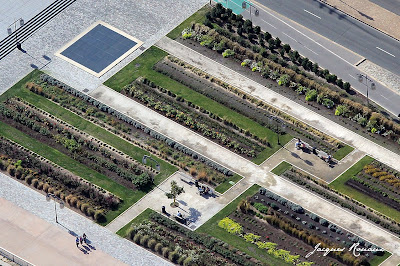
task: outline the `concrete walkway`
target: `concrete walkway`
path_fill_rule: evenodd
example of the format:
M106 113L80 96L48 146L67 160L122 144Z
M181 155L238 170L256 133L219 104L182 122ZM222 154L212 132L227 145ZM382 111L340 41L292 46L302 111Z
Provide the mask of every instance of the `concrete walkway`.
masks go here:
M255 97L308 124L319 130L340 140L371 156L393 168L400 171L400 155L390 151L383 147L332 121L301 105L296 103L291 100L244 76L177 42L164 36L157 44L158 47L198 68L223 81Z
M294 184L279 177L269 172L273 168L268 164L268 160L261 166L256 165L207 139L199 135L127 97L105 86L101 86L90 94L98 100L122 112L139 121L145 125L165 135L210 158L236 172L245 178L217 199L220 204L214 208L206 210L209 212L217 213L222 207L235 198L253 184L258 184L290 200L344 228L351 231L367 240L380 246L391 252L400 256L400 240L395 236L379 228L373 224L358 217L334 205ZM119 223L117 219L124 219L124 222L129 221L138 215L143 208L137 207L134 204L129 211L132 216L128 218L123 215L117 218L113 223ZM151 202L152 197L151 193L143 197L142 201ZM198 62L205 62L201 60Z
M87 250L80 245L78 249L75 245L75 238L72 236L60 226L51 224L37 217L29 212L0 197L0 229L0 246L32 263L36 265L127 265L100 250L91 249L86 244Z
M0 173L0 246L29 261L38 265L120 265L124 264L141 266L142 265L172 265L168 261L121 237L68 208L57 209L59 224L55 223L54 202L47 202L45 196L18 182L10 177ZM75 241L75 235L85 234L96 249L86 254L76 248Z

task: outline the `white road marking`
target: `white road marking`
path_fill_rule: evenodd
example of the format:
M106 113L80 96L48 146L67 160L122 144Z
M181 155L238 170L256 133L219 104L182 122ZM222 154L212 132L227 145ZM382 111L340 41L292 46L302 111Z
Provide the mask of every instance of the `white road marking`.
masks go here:
M271 24L263 19L261 19L261 20L271 26L271 27L276 29L276 27Z
M304 47L313 53L317 55L318 55L318 54L309 48L305 46Z
M304 9L304 11L320 19L322 18L318 16L309 11Z
M287 26L305 37L332 54L336 56L348 64L353 66L354 65L339 55L330 50L312 38L302 32L289 24L278 17L270 12L262 8L259 8L269 15ZM250 11L246 10L244 10L248 12Z
M381 96L387 100L389 100L389 99L381 94Z
M295 41L298 42L297 40L296 40L292 37L285 33L282 33L285 35Z
M375 47L378 49L394 57L396 56L392 54L382 49L383 48Z
M355 79L357 79L355 77L350 74L349 75L349 76Z

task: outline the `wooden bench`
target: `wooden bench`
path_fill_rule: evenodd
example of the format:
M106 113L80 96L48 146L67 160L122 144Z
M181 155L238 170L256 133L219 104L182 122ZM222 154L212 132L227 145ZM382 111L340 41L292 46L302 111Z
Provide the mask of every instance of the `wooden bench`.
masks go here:
M186 225L186 218L175 215L174 216L175 220L176 220L181 223Z

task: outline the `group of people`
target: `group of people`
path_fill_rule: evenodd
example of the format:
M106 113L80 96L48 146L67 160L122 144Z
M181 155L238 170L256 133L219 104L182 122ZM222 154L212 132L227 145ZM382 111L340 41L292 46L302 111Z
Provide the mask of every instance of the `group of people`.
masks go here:
M208 194L210 190L210 188L205 186L200 186L198 187L200 194Z
M325 156L320 154L317 149L313 147L312 150L312 152L325 161L325 162L330 163L332 162L332 156L330 155ZM298 150L301 149L304 151L304 149L309 149L308 145L307 144L302 142L300 138L298 138L297 143L296 141L295 146ZM326 153L321 153L324 154Z
M85 233L83 235L79 237L77 235L76 240L76 246L79 247L79 242L82 246L84 241L85 244L87 240L87 237Z

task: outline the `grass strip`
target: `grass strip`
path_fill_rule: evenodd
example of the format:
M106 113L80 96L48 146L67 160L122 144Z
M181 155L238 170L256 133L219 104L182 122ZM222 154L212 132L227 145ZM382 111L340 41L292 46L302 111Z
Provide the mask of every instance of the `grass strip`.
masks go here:
M335 159L340 161L342 159L354 150L354 148L348 145L345 145L339 149L333 154L333 158L335 158Z
M112 220L129 207L146 194L147 193L139 190L135 191L129 189L117 183L106 176L97 172L78 162L61 152L55 149L41 143L15 128L0 121L0 134L5 137L14 141L34 152L53 162L75 174L113 193L123 199L123 201L119 206L117 210L109 211L106 216L107 222L101 225L105 225Z
M350 168L331 183L328 186L364 204L365 205L382 213L400 223L400 212L377 200L364 193L360 192L352 187L345 185L346 181L355 176L362 170L365 165L369 164L375 160L369 156L365 156Z
M283 174L285 171L289 170L292 166L291 164L285 161L282 161L280 164L270 171L273 173L279 176Z
M218 192L222 194L230 188L235 184L240 181L243 177L237 174L236 174L230 178L217 186L215 189ZM234 183L233 185L229 182L233 182Z
M392 254L386 251L385 251L383 255L381 256L376 256L371 260L369 261L369 265L372 266L378 266L389 257L392 255Z
M144 221L149 219L150 214L156 212L149 208L148 208L145 210L133 219L123 227L119 230L118 230L116 234L122 237L125 237L126 235L127 230L129 229L132 224L133 224L137 225L142 223Z
M207 4L196 12L166 35L168 37L172 39L176 39L181 36L182 31L186 28L190 26L192 22L199 23L204 23L205 19L206 19L205 14L212 9L211 8L208 4Z
M278 143L278 137L276 133L269 129L262 126L253 120L245 116L233 111L229 108L201 94L178 82L152 69L152 66L163 58L168 54L158 48L153 46L108 80L104 84L117 91L120 92L123 87L131 83L140 76L145 77L162 87L169 90L175 94L225 119L229 120L245 130L249 130L253 135L257 135L260 139L267 138L272 148L267 148L251 161L259 165L279 149L283 145L284 145L294 137L287 134L280 136L280 146Z

